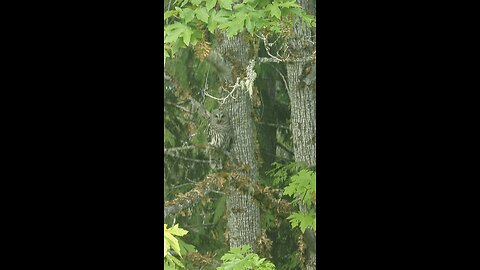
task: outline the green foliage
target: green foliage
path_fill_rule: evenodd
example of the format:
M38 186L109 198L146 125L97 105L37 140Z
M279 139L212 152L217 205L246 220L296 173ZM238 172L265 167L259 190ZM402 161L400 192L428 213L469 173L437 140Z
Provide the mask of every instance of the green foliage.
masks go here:
M221 259L223 262L222 266L218 267L217 270L272 270L276 267L270 262L264 258L260 258L257 254L250 253L250 247L245 245L241 248L236 247L231 249L228 253L221 257Z
M291 222L292 228L299 227L302 233L304 233L306 228L309 227L313 228L314 231L316 231L316 214L314 210L310 209L309 213L304 214L299 212L296 212L286 218Z
M175 238L174 235L178 236L182 236L186 235L189 231L179 228L177 224L173 227L167 229L167 224L164 224L164 265L165 269L176 269L176 266L184 268L184 266L179 259L172 255L171 250L175 251L181 258L182 255L178 239Z
M218 101L204 97L201 91L208 82L208 93L214 96L222 96L222 90L211 64L206 61L202 62L193 57L192 47L204 40L214 43L212 35L224 30L228 35L264 33L269 32L271 38L284 38L282 31L289 28L293 19L303 15L303 20L308 21L311 16L295 6L289 6L291 2L296 5L295 1L279 0L178 0L164 15L164 46L164 51L168 62L164 69L175 81L175 88L167 87L164 91L164 142L166 148L179 147L191 145L206 145L207 137L204 131L208 123L205 117L200 116L185 97L191 96L200 102L209 111L218 106ZM226 196L220 193L211 193L209 197L211 201L197 204L174 216L167 217L166 223L171 224L174 219L190 232L181 239L197 246L201 253L218 259L230 249L224 237L226 229ZM262 214L262 229L268 229L268 237L273 241L272 260L278 270L300 269L300 261L297 252L297 236L304 226L315 226L315 219L311 220L310 211L293 214L288 220L278 217L275 212L269 210ZM178 156L164 156L164 179L165 200L169 200L189 190L210 171L208 164L185 160L180 157L202 160L208 159L202 147L177 152ZM266 185L270 185L275 181L274 185L285 188L295 174L305 167L300 163L292 163L285 165L276 162L269 178L264 175ZM275 109L275 118L264 122L273 123L286 127L290 125L290 106L287 92L279 89L274 97ZM170 245L171 260L163 265L168 269L181 267L175 260L184 264L186 269L198 269L190 267L189 260L182 260L186 253L194 251L195 246L184 243L178 236L171 235L177 239L180 252L174 251L172 242ZM260 258L245 253L241 257L229 258L221 269L250 269L249 263L243 263L241 260L259 262ZM270 87L275 75L280 82L279 74L273 70L270 64L262 64L255 67L260 76L264 73L265 86L257 83L261 78L257 78L256 85L261 92L264 87ZM291 151L293 145L291 131L287 127L277 131L278 142ZM291 161L291 156L280 155L282 162ZM269 152L273 158L268 163L278 160L274 152ZM280 49L281 41L273 47L274 51ZM264 104L259 103L258 108L260 114ZM259 40L247 37L247 42ZM284 68L279 67L282 73L287 73ZM166 80L166 86L174 83ZM292 228L300 227L292 232Z
M296 2L296 0L220 0L181 0L176 2L175 8L164 13L164 21L170 20L174 22L164 26L164 65L167 58L172 57L181 49L191 45L195 46L204 36L202 29L206 28L209 32L214 33L218 29L226 31L227 36L231 37L236 35L246 29L249 34L253 36L254 32L267 31L276 33L280 33L286 29L290 29L298 16L302 19L307 26L315 27L315 17L307 14Z
M291 183L285 188L284 193L285 194L293 197L293 204L305 206L305 210L291 214L287 219L291 222L292 228L299 227L302 232L303 233L307 227L311 227L316 232L316 213L313 207L313 203L316 198L316 173L305 169L303 169L291 178Z
M316 193L316 173L311 171L302 170L291 178L292 180L290 184L285 188L284 193L286 195L292 196L294 198L293 202L298 204L302 203L309 207L312 205L313 197Z
M273 184L276 186L284 187L290 180L290 178L301 170L307 168L304 162L293 162L285 164L282 164L278 162L274 162L272 165L272 169L266 173L268 175L273 178Z

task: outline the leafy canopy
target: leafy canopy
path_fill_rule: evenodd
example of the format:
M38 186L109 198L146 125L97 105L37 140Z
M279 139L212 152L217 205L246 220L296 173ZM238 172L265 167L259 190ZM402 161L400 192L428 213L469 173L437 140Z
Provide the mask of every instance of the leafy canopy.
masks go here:
M164 20L166 24L164 27L164 65L167 58L172 57L182 48L190 46L194 46L201 40L205 39L205 33L203 29L207 29L212 34L218 29L226 31L228 37L234 36L246 29L248 33L252 36L257 32L264 31L279 33L286 31L291 28L297 16L301 18L307 26L315 27L315 17L307 14L296 2L296 0L181 0L176 0L174 9L164 12Z

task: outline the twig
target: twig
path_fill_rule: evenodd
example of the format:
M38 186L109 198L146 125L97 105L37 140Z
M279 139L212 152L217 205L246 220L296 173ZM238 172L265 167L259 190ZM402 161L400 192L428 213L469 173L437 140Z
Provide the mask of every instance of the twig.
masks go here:
M236 81L235 85L229 87L233 88L233 90L226 96L222 98L218 98L211 95L206 91L205 90L205 95L211 98L219 101L223 104L224 104L228 97L229 98L231 95L232 99L236 100L236 98L232 95L235 90L240 86L242 86L239 83L239 78L237 78L237 83Z
M280 75L281 76L284 83L285 87L287 90L287 92L290 92L290 89L286 80L285 79L284 75L274 66L272 64L272 66Z
M204 148L208 148L211 146L207 145L189 145L187 146L178 147L168 148L164 148L164 153L176 151L179 151L193 149L199 148L197 149Z
M211 162L209 160L205 160L189 158L181 156L177 155L179 154L174 154L170 153L166 152L168 153L164 153L169 156L170 156L184 160L200 163L207 163Z
M193 112L192 112L186 108L183 107L177 104L170 102L166 101L165 103L169 105L171 105L183 111L188 113L193 114Z
M277 141L276 143L277 145L278 146L287 152L291 155L294 156L294 155L293 151L289 150L286 146L281 143Z
M278 37L273 43L269 43L268 40L268 36L263 35L265 34L260 35L262 36L255 34L258 38L262 39L263 43L264 43L265 49L268 55L272 58L278 61L279 62L283 62L283 60L277 57L273 56L270 52L271 45L272 47L276 41L277 43ZM278 53L277 54L278 56Z
M260 124L270 126L284 129L289 130L290 130L290 128L286 126L278 124L271 123L261 122L257 122Z
M257 60L260 63L281 63L282 61L278 60L280 59L265 57L258 57Z

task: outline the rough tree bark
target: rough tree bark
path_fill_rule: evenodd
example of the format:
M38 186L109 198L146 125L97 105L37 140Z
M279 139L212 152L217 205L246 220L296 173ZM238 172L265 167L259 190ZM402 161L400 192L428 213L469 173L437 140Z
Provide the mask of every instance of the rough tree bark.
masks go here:
M223 106L230 119L233 131L233 138L231 150L231 154L242 167L247 168L240 173L249 178L254 182L258 182L258 172L257 163L255 157L255 146L254 127L252 115L252 106L248 91L244 80L248 66L252 57L251 49L242 37L242 33L230 39L221 33L220 39L209 60L215 62L214 64L221 73L219 77L221 81L221 87L226 89L225 94L232 91L232 86L237 84L237 88L227 100ZM228 229L227 235L228 241L230 247L238 247L244 245L248 245L254 247L256 239L260 233L260 211L251 194L247 194L236 190L235 188L231 187L229 196L227 197ZM237 78L240 78L240 83L238 84Z
M299 21L294 26L292 38L288 41L291 55L298 60L286 63L287 72L288 92L291 104L291 124L293 139L295 160L304 162L309 166L316 166L316 92L315 69L315 61L299 60L300 59L306 59L313 56L315 51L315 46L312 42L312 30L306 27ZM315 2L307 0L296 0L309 14L315 14ZM308 252L306 263L306 269L311 270L316 269L316 253Z

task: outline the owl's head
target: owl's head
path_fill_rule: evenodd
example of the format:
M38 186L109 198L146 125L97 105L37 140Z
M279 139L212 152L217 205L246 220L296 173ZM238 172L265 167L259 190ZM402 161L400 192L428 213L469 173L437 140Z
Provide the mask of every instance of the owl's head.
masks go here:
M228 121L228 118L226 114L220 109L217 109L212 112L212 117L216 122L220 123L224 123Z

